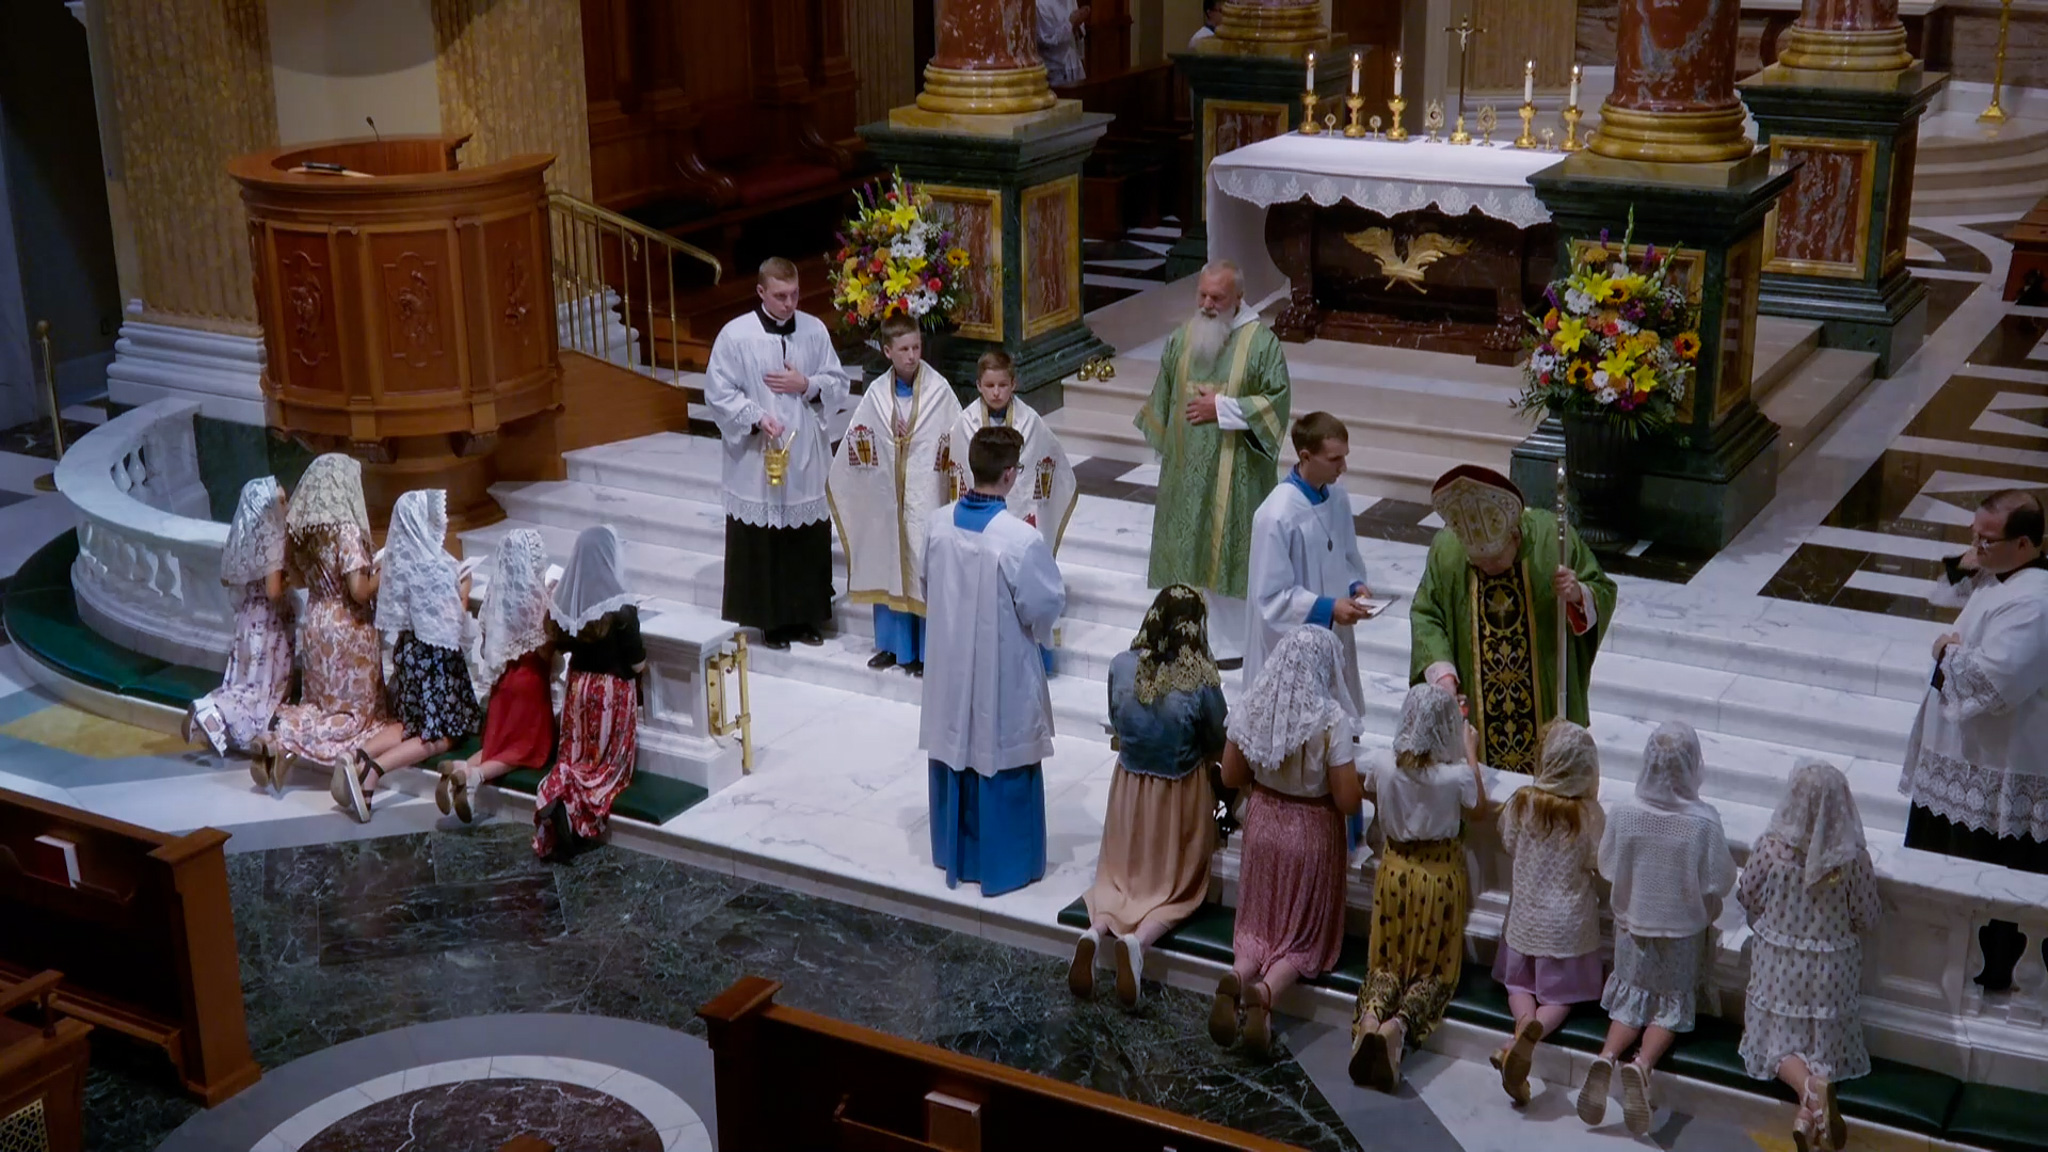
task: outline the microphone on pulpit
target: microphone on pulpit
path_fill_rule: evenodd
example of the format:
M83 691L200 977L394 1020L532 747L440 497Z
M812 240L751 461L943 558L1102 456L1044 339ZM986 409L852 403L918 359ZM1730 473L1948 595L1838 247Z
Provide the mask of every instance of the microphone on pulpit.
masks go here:
M381 144L381 134L375 125L373 117L366 116L365 119L377 141Z

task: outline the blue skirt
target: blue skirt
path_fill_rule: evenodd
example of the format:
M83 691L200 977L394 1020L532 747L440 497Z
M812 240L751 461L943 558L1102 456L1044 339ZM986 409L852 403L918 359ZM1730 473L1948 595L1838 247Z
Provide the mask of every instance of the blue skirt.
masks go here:
M928 762L933 863L946 871L949 888L964 882L980 884L983 896L994 896L1016 890L1044 877L1047 862L1045 800L1041 766L1035 763L983 777L973 771L953 770L935 759Z
M912 613L899 611L877 603L873 608L877 651L893 652L899 664L921 663L924 658L925 618Z

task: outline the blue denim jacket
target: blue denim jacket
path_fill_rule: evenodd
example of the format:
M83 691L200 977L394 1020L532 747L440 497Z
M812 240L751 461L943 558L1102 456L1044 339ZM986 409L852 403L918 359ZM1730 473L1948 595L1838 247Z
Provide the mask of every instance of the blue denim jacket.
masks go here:
M1112 659L1108 681L1109 716L1120 747L1120 763L1128 772L1179 780L1205 761L1219 757L1226 739L1226 704L1220 687L1206 686L1194 692L1169 691L1148 705L1139 701L1134 691L1138 653L1128 650Z

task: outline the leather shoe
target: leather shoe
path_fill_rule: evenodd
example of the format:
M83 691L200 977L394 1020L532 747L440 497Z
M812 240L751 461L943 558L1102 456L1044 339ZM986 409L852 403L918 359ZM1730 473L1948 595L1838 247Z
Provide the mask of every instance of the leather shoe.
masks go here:
M876 652L870 659L867 664L870 669L879 670L889 669L897 664L897 659L894 653L885 650Z
M924 674L924 665L922 661L913 661L903 665L904 670L909 673L912 677L921 678Z
M789 638L779 632L764 632L760 647L775 651L788 651L791 645Z
M818 628L811 626L805 626L794 630L793 639L798 643L814 647L822 646L824 642L824 637Z

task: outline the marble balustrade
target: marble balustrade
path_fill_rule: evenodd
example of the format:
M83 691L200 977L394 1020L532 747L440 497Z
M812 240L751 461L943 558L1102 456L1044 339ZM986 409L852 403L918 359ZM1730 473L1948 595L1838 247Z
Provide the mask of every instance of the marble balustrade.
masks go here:
M199 475L194 420L201 406L190 400L166 399L146 404L103 424L73 445L55 471L57 487L76 510L80 551L71 574L81 620L122 647L176 663L216 669L224 667L233 639L234 598L220 582L220 560L229 527L208 519L208 497Z

